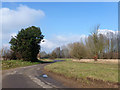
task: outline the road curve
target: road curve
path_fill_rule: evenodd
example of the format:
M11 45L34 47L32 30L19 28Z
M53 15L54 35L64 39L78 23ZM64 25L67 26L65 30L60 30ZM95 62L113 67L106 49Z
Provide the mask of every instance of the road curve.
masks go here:
M49 75L47 78L43 78L42 75L46 73L43 73L43 70L44 66L48 65L49 63L46 64L40 64L29 66L17 68L8 70L4 70L2 73L2 88L66 88L61 82L57 81L51 77Z

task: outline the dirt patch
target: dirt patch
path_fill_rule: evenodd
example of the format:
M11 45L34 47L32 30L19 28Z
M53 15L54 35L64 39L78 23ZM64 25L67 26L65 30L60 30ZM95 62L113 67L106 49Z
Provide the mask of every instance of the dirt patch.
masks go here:
M86 81L82 78L76 79L78 78L71 78L65 77L65 76L61 74L57 74L53 72L46 70L44 70L45 73L55 79L61 82L62 84L63 82L63 85L67 86L65 87L76 88L118 88L118 83L104 82L103 80L99 80L88 77L87 77Z

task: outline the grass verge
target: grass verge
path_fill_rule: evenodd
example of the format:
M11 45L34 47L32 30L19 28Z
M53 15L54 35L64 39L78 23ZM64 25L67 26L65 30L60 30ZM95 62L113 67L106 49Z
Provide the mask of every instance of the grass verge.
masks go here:
M103 80L101 81L116 83L118 82L118 64L109 64L93 63L95 62L90 63L86 62L87 63L81 63L70 61L69 60L67 61L54 63L46 66L45 69L47 71L52 72L57 74L62 75L68 78L72 78L73 80L73 78L79 81L80 78L80 81L82 77L82 80L88 83L89 83L88 79Z
M33 62L20 60L5 60L7 61L2 61L2 70L10 69L18 67L30 66L31 65L40 64L40 62Z
M45 62L54 62L54 60L50 59L40 59L40 61L44 63Z

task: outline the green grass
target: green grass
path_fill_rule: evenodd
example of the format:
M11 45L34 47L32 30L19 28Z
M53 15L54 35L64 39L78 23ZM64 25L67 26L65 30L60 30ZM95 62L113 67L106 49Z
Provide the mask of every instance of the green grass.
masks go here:
M41 61L46 62L53 62L55 60L49 59L40 59Z
M19 60L5 60L7 61L2 61L2 70L4 70L18 67L22 67L31 65L40 64L40 62L32 62Z
M65 77L72 78L77 78L78 80L82 78L84 80L88 80L85 78L90 77L88 78L93 78L99 80L107 81L112 82L118 82L118 64L107 64L93 63L95 62L91 63L81 63L70 61L66 61L64 62L59 62L51 64L46 66L45 69L49 71L54 72L54 73L64 75Z

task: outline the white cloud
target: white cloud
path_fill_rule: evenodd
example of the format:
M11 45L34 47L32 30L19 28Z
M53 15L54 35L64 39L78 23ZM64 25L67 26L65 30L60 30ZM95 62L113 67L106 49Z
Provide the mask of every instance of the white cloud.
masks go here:
M52 39L45 39L45 42L42 42L41 45L43 51L50 52L57 47L59 47L63 45L66 45L70 43L76 42L80 41L79 42L81 41L81 38L84 42L85 38L89 37L86 35L77 35L69 34L67 35L57 35L50 38ZM98 33L101 34L108 35L106 34L111 32L115 35L119 32L117 31L105 29L100 29L99 28Z
M77 35L70 34L66 35L61 35L55 36L55 41L58 43L60 44L58 45L63 44L61 45L70 43L74 42L81 41L81 39L84 39L88 36L84 35Z
M44 51L49 52L53 50L54 48L58 46L54 41L46 40L48 39L44 39L43 38L44 42L41 42L40 46L41 44L41 50Z
M44 38L45 42L41 42L40 46L41 44L41 50L43 51L50 52L57 47L64 46L62 45L67 45L67 44L79 41L79 43L82 38L83 40L88 36L84 35L70 35L72 34L65 36L67 35L57 35L53 37L50 38L52 39L45 39Z
M57 38L56 39L59 41L67 41L68 39L66 37L59 35L55 37Z
M49 49L56 47L57 45L51 41L46 39L43 40L46 42L41 42L41 46L46 47Z
M118 35L120 35L120 31L116 31L105 29L99 29L98 32L98 34L102 34L110 38L115 37L113 38L117 38Z
M45 16L44 12L42 10L38 10L30 8L24 5L21 5L14 10L7 8L0 8L0 12L2 12L0 15L1 18L2 16L2 20L0 20L0 24L2 25L2 30L0 30L0 33L2 33L2 37L3 43L4 41L9 42L11 35L12 35L18 32L18 30L22 29L20 28L25 28L31 26L31 25L35 25L38 20L39 22L41 18Z
M100 29L99 28L98 33L101 34L107 35L107 33L111 33L116 34L119 32L117 31L115 31L107 29Z
M0 23L2 23L3 27L3 32L7 30L8 31L9 30L13 30L13 28L23 27L34 23L35 21L41 18L45 15L43 11L39 10L36 10L23 5L20 5L20 6L15 9L17 10L12 10L8 8L2 8L0 9L2 12L2 21Z

